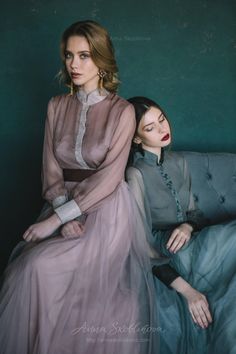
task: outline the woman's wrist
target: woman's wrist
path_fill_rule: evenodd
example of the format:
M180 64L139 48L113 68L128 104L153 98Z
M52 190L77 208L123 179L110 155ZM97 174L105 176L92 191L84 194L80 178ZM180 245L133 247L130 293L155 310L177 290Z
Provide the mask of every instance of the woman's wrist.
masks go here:
M48 219L50 219L50 223L52 223L52 226L56 228L54 229L56 229L62 225L62 223L60 219L56 213L55 213Z
M188 228L188 229L191 234L194 230L194 227L192 223L187 221L188 222L183 223L182 225L183 225Z
M178 292L182 294L183 296L187 297L192 290L193 289L191 285L181 277L180 276L178 277L169 285L173 288Z

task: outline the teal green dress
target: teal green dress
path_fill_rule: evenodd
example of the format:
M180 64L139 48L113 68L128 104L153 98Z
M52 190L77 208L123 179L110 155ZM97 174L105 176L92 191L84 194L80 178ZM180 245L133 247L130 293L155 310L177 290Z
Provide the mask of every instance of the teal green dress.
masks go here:
M236 221L210 226L205 225L204 217L200 210L196 209L191 191L191 182L186 161L180 153L168 152L162 154L159 164L156 155L147 151L135 152L133 166L127 169L127 180L141 210L145 215L150 232L148 239L149 243L160 255L168 258L169 265L173 268L196 289L207 296L214 322L206 329L202 329L192 321L185 299L174 290L168 287L155 277L156 297L159 319L159 336L160 354L236 354ZM166 248L166 244L173 229L182 222L191 222L194 226L194 231L190 240L182 249L175 254L170 253Z

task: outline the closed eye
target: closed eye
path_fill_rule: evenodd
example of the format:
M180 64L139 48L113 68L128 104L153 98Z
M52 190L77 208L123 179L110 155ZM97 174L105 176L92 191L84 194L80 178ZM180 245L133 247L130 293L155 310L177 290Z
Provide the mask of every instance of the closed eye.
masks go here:
M154 128L153 124L149 126L146 126L144 130L144 131L149 132L151 132L153 129Z
M158 119L159 123L161 123L167 119L165 117L162 113L161 115Z

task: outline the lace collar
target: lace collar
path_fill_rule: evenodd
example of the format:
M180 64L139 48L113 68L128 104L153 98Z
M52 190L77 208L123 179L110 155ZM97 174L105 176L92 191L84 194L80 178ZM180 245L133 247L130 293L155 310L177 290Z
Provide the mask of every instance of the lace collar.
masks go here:
M83 89L81 89L77 92L77 96L80 102L89 106L97 103L103 100L107 97L109 93L107 90L103 89L102 90L96 89L87 94Z

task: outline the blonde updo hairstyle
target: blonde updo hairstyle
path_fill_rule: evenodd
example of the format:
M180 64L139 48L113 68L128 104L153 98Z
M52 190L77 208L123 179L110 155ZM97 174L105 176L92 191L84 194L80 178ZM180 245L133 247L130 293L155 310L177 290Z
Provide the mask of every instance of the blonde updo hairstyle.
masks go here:
M103 78L103 87L110 92L116 92L118 88L119 83L118 76L118 68L116 62L114 53L114 49L110 38L108 32L99 24L94 21L87 20L85 21L80 21L73 24L65 30L62 36L60 49L61 53L61 58L63 63L63 67L59 73L59 79L64 82L67 86L71 86L71 79L66 69L65 62L65 53L68 39L72 36L80 36L86 38L89 45L92 59L95 64L101 71L105 72L105 76ZM74 86L75 92L79 87Z

